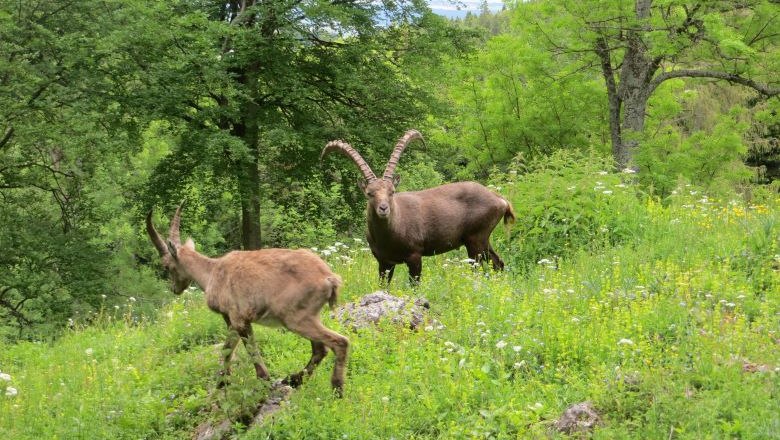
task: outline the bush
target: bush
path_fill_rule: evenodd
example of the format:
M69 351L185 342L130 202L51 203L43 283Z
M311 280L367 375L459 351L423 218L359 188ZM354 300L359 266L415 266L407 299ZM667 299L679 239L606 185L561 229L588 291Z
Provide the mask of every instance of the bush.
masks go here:
M510 263L517 266L529 265L542 261L552 265L559 258L579 249L589 249L626 242L638 236L648 221L646 210L630 174L611 172L611 161L595 154L561 150L548 157L524 164L521 157L515 158L508 175L500 177L507 182L505 188L497 188L512 201L517 219L516 224L512 227L509 257Z

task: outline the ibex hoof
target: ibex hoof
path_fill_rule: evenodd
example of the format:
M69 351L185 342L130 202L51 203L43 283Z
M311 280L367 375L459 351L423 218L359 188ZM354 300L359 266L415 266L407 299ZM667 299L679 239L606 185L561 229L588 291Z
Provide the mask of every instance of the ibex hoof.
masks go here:
M301 386L303 381L303 374L299 373L295 373L297 374L292 374L288 376L282 380L282 384L287 385L293 388L297 388Z

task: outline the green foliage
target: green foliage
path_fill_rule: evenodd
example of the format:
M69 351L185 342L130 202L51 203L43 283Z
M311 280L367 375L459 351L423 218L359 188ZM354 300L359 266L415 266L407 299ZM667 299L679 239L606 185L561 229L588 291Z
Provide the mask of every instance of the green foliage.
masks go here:
M651 114L657 113L649 128L654 134L643 141L636 157L636 163L642 171L639 175L639 182L661 196L667 196L675 187L681 178L698 186L702 186L714 193L727 193L740 184L748 181L753 174L746 166L743 161L748 150L743 139L748 126L743 117L745 111L737 106L728 113L716 116L712 126L706 130L700 129L686 130L671 119L682 112L682 105L695 99L695 94L691 93L682 103L676 100L670 92L679 91L684 85L678 82L675 87L669 87L667 92L659 91L651 102L652 110Z
M447 85L447 92L456 111L450 118L437 123L429 138L443 150L442 155L451 159L445 164L451 173L461 179L474 175L486 177L493 166L505 167L516 154L522 153L528 157L540 157L562 148L586 148L605 144L606 132L602 86L597 80L560 64L520 28L491 38L482 50L464 62L457 60L452 66L449 75L456 79Z
M631 184L634 175L611 172L611 161L597 154L561 150L546 158L524 162L522 156L517 157L509 172L509 181L502 185L501 190L513 205L517 219L511 230L511 240L507 245L510 254L504 259L521 268L541 262L554 266L559 258L564 258L582 249L597 249L630 241L641 234L648 220L635 186Z
M626 194L621 205L608 205L615 224L633 224L638 211L645 225L618 243L595 246L585 242L552 265L537 263L523 272L485 273L461 262L455 253L428 258L422 283L414 290L398 285L394 294L425 296L430 302L433 321L416 332L386 322L354 333L323 313L326 325L350 337L351 348L344 399L335 399L330 390L331 354L271 420L260 427L245 427L245 418L266 396L265 385L255 379L251 361L239 347L232 385L216 390L220 340L226 336L221 318L207 309L199 292L188 293L164 306L155 320L134 320L132 303L123 306L120 316L101 314L88 326L78 323L55 343L0 343L0 368L11 380L0 379L0 390L14 388L16 395L0 395L0 432L10 438L74 437L105 438L188 438L202 421L233 420L235 438L417 438L516 438L561 437L551 425L570 404L590 400L602 418L591 438L686 438L712 437L773 438L780 424L777 409L779 354L777 349L780 277L777 255L780 250L780 198L768 192L757 195L761 203L709 197L693 186L682 186L663 203ZM548 169L538 166L500 189L517 191L525 176L549 187L523 186L525 191L556 194L567 189L556 189L555 173L566 173L574 183L620 185L621 176L599 174L599 158L561 154ZM332 246L321 254L345 280L341 302L353 301L376 288L375 261L359 241ZM293 334L257 326L255 333L273 377L282 377L306 364L310 344ZM577 195L579 201L602 207L589 196ZM497 252L507 256L506 243Z

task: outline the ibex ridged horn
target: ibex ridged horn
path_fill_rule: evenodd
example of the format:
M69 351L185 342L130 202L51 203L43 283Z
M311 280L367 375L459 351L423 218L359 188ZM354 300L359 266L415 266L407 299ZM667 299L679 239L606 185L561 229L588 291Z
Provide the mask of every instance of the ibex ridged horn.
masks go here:
M383 175L383 179L392 180L393 176L401 155L409 143L414 140L418 139L424 142L422 135L416 130L412 129L405 132L403 136L397 142L390 157Z
M361 171L367 182L370 182L377 179L370 167L358 152L347 142L340 140L335 140L327 143L322 152L320 158L321 160L328 153L332 151L338 151L352 159Z
M177 245L181 245L179 228L180 224L180 216L183 205L183 201L178 207L171 222L168 237L171 242Z
M167 247L163 239L156 230L152 222L152 210L150 210L147 215L146 220L146 226L147 232L151 239L155 247L159 251L160 256L165 256L168 252Z

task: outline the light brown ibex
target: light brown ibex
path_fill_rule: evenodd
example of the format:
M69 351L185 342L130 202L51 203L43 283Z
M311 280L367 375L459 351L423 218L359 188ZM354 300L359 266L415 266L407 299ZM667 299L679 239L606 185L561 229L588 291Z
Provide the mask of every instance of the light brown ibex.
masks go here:
M417 139L422 140L422 136L417 130L409 130L397 141L381 179L377 178L367 163L351 145L341 140L330 141L322 151L321 158L331 151L337 151L351 158L362 172L364 178L357 182L367 198L367 240L374 256L378 262L380 279L388 283L392 280L395 264L406 263L412 282L419 282L422 266L422 257L447 252L465 244L469 258L479 262L489 258L494 269L503 270L504 263L490 245L489 240L492 231L503 217L505 223L515 219L511 204L503 198L477 182L465 182L451 183L420 191L395 193L400 177L394 173L400 157L410 142Z
M146 219L147 231L171 278L173 294L180 294L194 281L203 289L208 307L223 316L229 331L223 350L224 364L220 386L224 385L224 376L230 374L230 360L240 337L254 364L257 377L268 380L269 375L253 336L252 322L268 326L283 326L311 341L312 354L310 360L303 370L287 377L282 382L296 387L311 373L327 354L327 347L333 351L336 358L331 383L338 396L342 394L349 342L347 338L325 327L320 320L320 312L325 303L335 306L341 280L320 257L307 250L269 249L250 251L232 251L219 258L210 258L197 252L191 239L181 244L179 230L181 210L180 205L171 222L167 241L154 229L151 210Z

